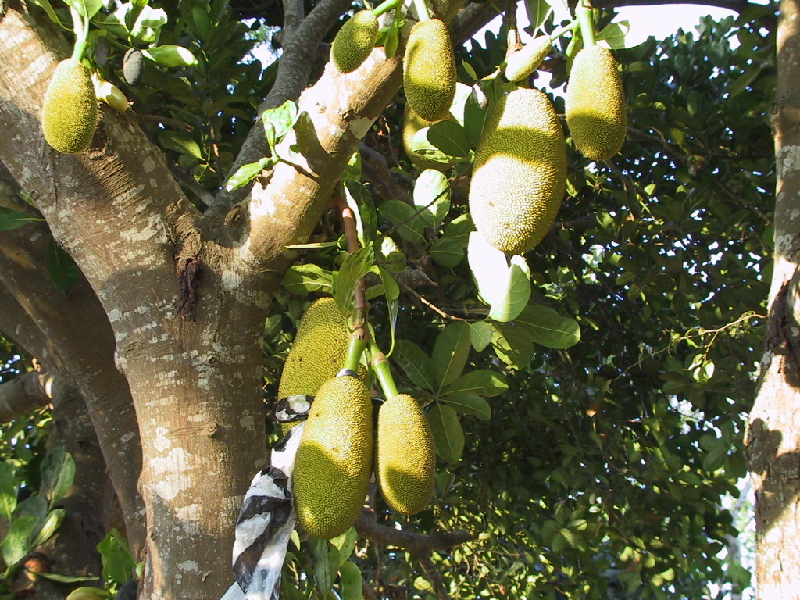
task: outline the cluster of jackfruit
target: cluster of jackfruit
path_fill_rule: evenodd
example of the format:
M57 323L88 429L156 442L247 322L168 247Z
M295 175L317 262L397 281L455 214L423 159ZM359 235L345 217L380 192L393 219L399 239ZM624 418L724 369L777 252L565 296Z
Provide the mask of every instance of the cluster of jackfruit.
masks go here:
M345 361L349 335L346 317L341 314L332 298L324 298L314 302L302 317L294 344L287 358L279 386L279 397L314 396L300 440L295 461L293 480L298 519L308 533L327 540L346 531L358 517L367 492L374 461L377 479L386 502L393 509L404 514L414 514L427 507L433 492L435 469L435 451L430 427L422 407L411 396L399 395L385 402L378 413L377 440L373 430L372 395L357 373L341 369Z
M331 47L331 59L338 70L343 73L348 73L357 69L369 55L377 40L379 28L378 21L373 11L364 9L358 12L342 26L336 35Z
M42 108L42 130L47 143L57 151L68 154L80 152L89 146L97 128L98 110L94 87L89 69L78 60L70 58L62 61L57 65L46 91Z
M623 87L616 61L608 48L595 45L580 50L573 61L567 88L565 114L567 123L576 147L585 157L596 161L609 159L620 151L626 135L627 119Z
M513 254L520 254L535 247L544 237L555 219L565 191L567 170L565 140L560 122L548 97L537 89L518 88L499 96L490 108L476 149L469 195L470 212L477 229L489 244L502 251Z

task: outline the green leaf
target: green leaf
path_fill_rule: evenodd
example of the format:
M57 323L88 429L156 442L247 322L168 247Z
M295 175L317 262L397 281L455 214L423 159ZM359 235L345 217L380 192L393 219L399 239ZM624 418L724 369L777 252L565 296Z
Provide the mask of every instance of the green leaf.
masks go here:
M280 107L265 110L261 116L271 148L287 134L295 125L300 117L296 104L292 100L287 100Z
M630 25L628 21L621 21L608 24L601 32L596 35L596 41L604 41L613 49L621 49L630 47L626 41L626 37L630 30Z
M59 445L48 453L41 465L42 493L48 497L50 509L65 496L72 486L76 470L75 462L70 453L66 452L64 445Z
M59 583L68 584L91 581L97 581L99 577L81 576L68 576L55 573L37 573L36 578L42 578ZM98 588L90 588L101 594L105 591Z
M12 520L27 516L31 516L36 518L39 523L44 522L48 512L48 502L46 497L42 495L34 495L27 498L18 504L12 517Z
M396 342L396 331L397 319L399 312L399 303L400 289L395 279L387 270L379 266L374 267L380 276L383 284L383 292L386 298L390 327L391 344L389 351L385 354L389 357L392 353Z
M101 556L103 566L102 571L102 577L107 581L115 582L119 587L133 577L136 571L136 562L130 551L127 542L115 527L106 536L97 546L97 548Z
M73 8L86 19L90 19L102 8L103 4L102 0L65 0L66 4Z
M439 264L445 267L452 268L456 267L462 260L464 256L463 246L453 238L444 237L435 241L430 247L429 252L431 258Z
M525 4L531 28L535 30L544 22L550 10L551 0L525 0Z
M60 27L66 29L66 28L57 15L54 10L49 0L32 0L32 3L38 6L44 10L52 22L56 24Z
M508 322L518 316L526 306L531 294L530 283L530 272L527 264L522 256L518 255L513 256L509 265L505 254L489 245L478 232L473 232L469 237L468 256L469 264L478 287L479 294L484 301L491 306L489 317L499 322Z
M266 168L270 168L274 163L274 159L267 157L255 162L246 164L241 166L237 170L229 179L226 184L226 190L230 192L246 185L254 179Z
M377 212L372 198L369 192L365 186L359 182L351 180L344 180L343 185L347 203L353 212L356 220L356 225L359 238L361 245L366 246L369 242L373 242L377 239L378 225Z
M428 413L428 417L433 435L437 453L445 462L454 463L460 460L464 445L464 434L456 412L452 407L436 402Z
M362 600L362 576L359 567L354 563L350 561L346 561L340 566L341 582L341 600Z
M429 143L446 155L458 158L465 158L469 157L470 151L470 138L467 130L456 121L444 120L435 123L430 127L427 133L427 139Z
M142 54L151 60L167 67L176 67L195 66L198 61L192 52L188 49L184 47L176 45L165 45L163 46L153 46L142 50Z
M47 541L56 531L63 521L66 515L66 510L57 507L49 512L43 521L34 538L31 542L31 547L35 547L40 545Z
M435 382L431 367L431 360L423 350L413 342L403 339L398 339L394 350L393 357L398 366L402 369L413 385L425 390L432 392L435 390Z
M401 26L402 20L398 19L394 19L387 29L385 38L383 43L385 55L387 59L392 58L396 53L399 46L399 27Z
M10 528L3 541L0 553L7 568L10 569L17 565L26 555L29 551L31 547L30 542L39 523L39 519L34 516L23 516L13 520L11 524Z
M490 420L491 416L491 407L487 401L480 396L473 394L461 392L449 393L441 398L440 401L449 405L459 412L474 416L482 420Z
M328 541L319 539L313 538L308 541L314 561L314 571L313 573L315 586L322 598L326 598L331 588L332 583L330 570L328 562Z
M56 289L62 293L67 294L79 279L80 275L80 271L72 257L58 246L52 238L47 245L45 256L45 267Z
M159 143L164 147L175 151L181 154L185 154L201 160L203 159L202 151L192 135L186 132L166 130L162 131L158 134Z
M370 245L348 254L340 268L333 287L333 293L337 306L342 314L350 314L353 301L353 296L356 285L370 270L374 260L372 246Z
M331 544L339 550L340 561L336 566L337 570L341 568L342 564L346 563L348 559L352 554L356 543L358 539L358 534L354 527L350 527L347 531L329 540Z
M400 200L390 200L381 204L379 211L384 218L396 226L398 234L404 239L411 242L422 243L425 241L424 230L426 223L419 210Z
M323 291L328 293L332 293L332 273L314 264L309 263L307 264L295 265L287 269L282 283L285 289L291 293L302 295L310 292Z
M413 189L413 202L427 226L438 229L450 209L450 186L448 178L439 170L429 169L422 172L416 180Z
M433 349L431 365L432 373L441 389L458 378L466 364L471 346L469 325L463 321L457 321L447 325L438 335Z
M0 462L0 517L9 520L17 504L16 498L17 484L13 466L7 462Z
M530 329L515 322L510 324L500 323L492 324L495 334L491 342L499 358L509 366L516 369L525 369L532 359L535 347L531 337Z
M547 307L539 305L530 305L524 310L515 321L515 323L526 324L530 329L533 341L546 347L562 349L570 347L580 341L580 325L573 319L560 316L557 312Z
M470 323L470 338L473 348L478 352L482 352L491 341L495 333L495 331L491 324L485 321Z
M0 231L6 231L15 229L24 225L29 222L43 221L43 219L31 217L26 213L0 206Z
M461 393L469 393L481 396L491 397L499 395L507 391L508 385L504 376L500 373L488 370L475 370L466 373L445 387L442 394Z
M465 104L464 113L464 125L471 147L477 147L483 127L486 114L486 108L480 106L473 92L468 98Z

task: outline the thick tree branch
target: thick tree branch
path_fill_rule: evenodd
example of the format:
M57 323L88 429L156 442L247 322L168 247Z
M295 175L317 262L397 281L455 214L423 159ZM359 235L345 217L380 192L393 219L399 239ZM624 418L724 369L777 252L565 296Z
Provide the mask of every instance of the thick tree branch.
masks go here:
M360 536L383 545L403 548L415 556L430 555L431 552L445 550L472 540L476 539L472 533L464 530L449 532L439 532L431 534L420 534L405 530L399 530L378 523L375 511L364 508L359 516L354 526Z
M5 423L16 419L34 410L50 403L54 376L47 373L33 371L19 376L8 382L0 384L0 422Z

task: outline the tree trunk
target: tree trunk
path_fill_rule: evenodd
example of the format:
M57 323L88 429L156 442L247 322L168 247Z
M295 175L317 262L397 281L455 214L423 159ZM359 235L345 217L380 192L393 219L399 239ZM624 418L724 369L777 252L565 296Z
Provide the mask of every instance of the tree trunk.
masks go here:
M800 413L800 273L797 266L800 255L800 90L796 87L800 76L800 17L797 0L781 0L778 36L778 79L773 116L778 175L775 216L775 245L767 330L758 391L750 419L747 439L749 464L756 497L756 581L758 598L800 599Z

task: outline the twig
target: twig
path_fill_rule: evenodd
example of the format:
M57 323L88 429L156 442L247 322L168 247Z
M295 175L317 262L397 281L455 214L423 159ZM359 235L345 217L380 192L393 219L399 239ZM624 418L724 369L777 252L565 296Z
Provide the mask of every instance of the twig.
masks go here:
M439 600L451 600L442 580L441 575L428 555L416 557L429 581L433 584L435 593Z
M416 556L427 555L434 551L445 550L472 540L476 539L473 534L465 530L460 530L449 532L438 532L431 534L420 534L405 530L399 530L378 523L376 515L371 509L363 509L356 522L355 528L359 535L364 538L382 545L392 546L404 549Z

